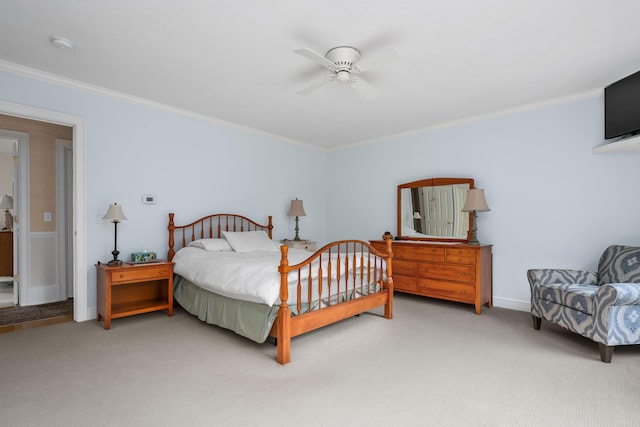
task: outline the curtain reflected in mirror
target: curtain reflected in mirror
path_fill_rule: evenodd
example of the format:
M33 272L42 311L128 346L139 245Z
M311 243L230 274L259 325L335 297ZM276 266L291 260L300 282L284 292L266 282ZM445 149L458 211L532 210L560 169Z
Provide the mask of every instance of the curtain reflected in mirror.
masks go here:
M420 240L440 240L467 241L470 224L469 213L461 211L466 198L467 190L473 187L473 180L466 178L433 178L400 185L398 189L398 218L399 226L398 237Z

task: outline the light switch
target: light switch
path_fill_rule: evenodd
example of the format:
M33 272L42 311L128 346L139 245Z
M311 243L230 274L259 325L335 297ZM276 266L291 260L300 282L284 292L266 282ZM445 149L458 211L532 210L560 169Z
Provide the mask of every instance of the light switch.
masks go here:
M52 216L51 212L44 212L44 222L51 222L52 220Z

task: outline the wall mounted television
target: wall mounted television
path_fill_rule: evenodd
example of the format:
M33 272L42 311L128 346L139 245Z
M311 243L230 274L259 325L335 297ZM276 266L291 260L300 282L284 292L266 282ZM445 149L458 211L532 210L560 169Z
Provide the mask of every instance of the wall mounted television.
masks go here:
M622 136L631 136L640 133L640 71L613 83L604 89L605 125L605 139L610 139Z

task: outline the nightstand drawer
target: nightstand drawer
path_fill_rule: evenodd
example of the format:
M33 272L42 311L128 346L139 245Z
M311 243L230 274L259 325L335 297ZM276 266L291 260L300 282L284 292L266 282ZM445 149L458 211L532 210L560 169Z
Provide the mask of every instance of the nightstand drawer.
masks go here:
M154 280L161 278L167 278L170 273L170 269L167 265L154 266L156 267L141 266L119 271L113 271L111 278L113 284L134 281Z

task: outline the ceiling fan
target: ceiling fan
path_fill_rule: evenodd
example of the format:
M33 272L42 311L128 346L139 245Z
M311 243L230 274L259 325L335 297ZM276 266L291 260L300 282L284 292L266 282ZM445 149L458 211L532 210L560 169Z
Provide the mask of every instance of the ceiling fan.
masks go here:
M365 98L370 100L375 98L378 94L378 90L359 76L355 75L379 66L390 64L401 60L399 53L393 48L388 48L382 51L377 55L365 61L361 61L361 54L359 50L353 47L347 46L340 46L331 49L323 56L307 48L293 51L327 68L332 74L332 75L296 93L300 95L308 95L323 86L331 82L337 82L349 85Z

